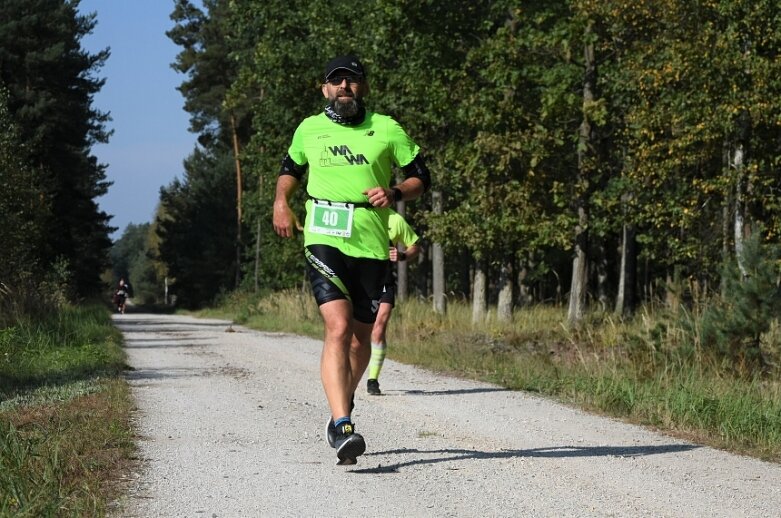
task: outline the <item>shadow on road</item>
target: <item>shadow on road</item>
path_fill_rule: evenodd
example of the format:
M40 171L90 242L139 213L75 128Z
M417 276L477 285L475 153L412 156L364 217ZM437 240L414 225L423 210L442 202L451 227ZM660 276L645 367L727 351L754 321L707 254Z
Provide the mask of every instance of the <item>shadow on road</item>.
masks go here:
M137 339L126 341L123 347L129 349L135 349L158 348L162 349L175 348L184 348L205 345L210 345L214 343L214 339L202 338L194 338L189 336L187 337L170 337L162 339Z
M131 332L141 332L145 331L156 332L170 332L179 328L188 329L199 328L220 327L225 328L233 323L227 320L187 322L179 320L174 321L168 320L152 320L148 319L140 320L134 320L124 319L120 316L116 316L114 320L114 324L121 329Z
M418 465L434 464L445 462L472 460L487 460L517 458L568 458L609 456L620 457L636 457L672 453L678 453L700 448L700 446L691 444L671 444L654 446L602 446L592 447L564 446L516 450L504 450L492 452L458 449L428 450L409 449L405 448L365 454L365 457L373 456L402 455L418 454L423 455L449 455L446 457L424 458L370 468L352 470L356 473L380 474L385 473L398 473L401 468Z
M166 368L164 369L137 369L129 370L125 372L125 378L130 381L153 380L176 379L193 378L204 377L213 373L208 369L180 368Z
M409 390L390 390L386 392L383 392L383 396L390 395L420 395L424 396L443 395L457 395L472 394L496 392L512 392L511 389L500 387L481 387L479 388L449 390L435 390L431 391L415 389Z

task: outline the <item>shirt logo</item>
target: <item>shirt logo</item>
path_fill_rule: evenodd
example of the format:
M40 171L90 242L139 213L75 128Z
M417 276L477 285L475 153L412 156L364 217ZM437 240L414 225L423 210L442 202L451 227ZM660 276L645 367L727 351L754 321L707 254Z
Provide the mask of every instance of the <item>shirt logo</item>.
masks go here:
M373 136L375 132L372 130L370 130L365 133L366 136Z
M369 162L363 154L353 154L349 147L345 145L337 146L326 146L326 153L330 152L331 156L339 158L343 157L347 164L342 163L336 165L354 165L369 164Z

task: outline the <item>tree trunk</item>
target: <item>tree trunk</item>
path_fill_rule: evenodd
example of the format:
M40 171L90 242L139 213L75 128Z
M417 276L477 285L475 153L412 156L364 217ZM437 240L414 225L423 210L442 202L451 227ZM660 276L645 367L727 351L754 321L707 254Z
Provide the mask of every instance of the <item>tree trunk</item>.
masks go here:
M235 115L231 113L230 118L236 174L236 190L237 194L236 203L237 217L236 240L236 264L235 287L239 287L241 280L242 232L242 184L243 186L239 150L238 130Z
M485 320L487 307L486 301L487 293L487 276L484 267L484 262L481 260L476 262L475 266L472 293L472 323L477 324L481 323Z
M633 225L625 224L623 227L618 291L616 299L615 314L623 316L630 316L634 313L636 301L637 271L637 251L635 230Z
M445 295L445 280L444 257L444 251L440 243L433 243L432 248L432 270L433 308L435 313L440 314L445 314L447 310L447 303ZM441 215L443 211L443 205L442 192L433 190L432 195L433 212L437 215Z
M746 193L750 192L750 186L748 182L746 171L748 134L749 130L749 114L744 111L740 116L738 120L737 136L731 164L736 172L734 227L734 239L735 253L738 266L743 277L747 276L743 255L744 241L751 233L750 223L746 220Z
M733 193L731 189L726 191L722 207L722 264L725 265L729 262L731 241L730 237L731 219L731 209L733 198ZM725 139L723 145L722 162L725 169L731 167L731 157L729 140ZM727 296L727 287L726 276L722 275L720 281L720 292L723 299Z
M259 288L259 279L260 257L261 226L260 216L258 217L256 227L255 253L254 270L254 293L258 294Z
M499 321L508 322L512 320L513 302L513 262L511 257L502 263L500 271L499 280L500 290L498 295L497 310L497 317Z
M526 280L529 274L528 260L524 260L519 270L517 279L519 296L518 299L518 304L520 307L530 305L533 301L532 291L526 283Z
M571 284L569 297L568 320L569 325L575 325L583 319L586 301L588 248L588 225L589 221L588 204L588 196L590 188L590 174L594 168L595 131L588 117L588 108L593 104L596 94L596 79L597 75L594 45L590 37L593 27L593 22L589 21L585 32L584 61L583 106L583 119L579 128L578 143L578 182L576 200L578 220L575 230L575 244Z
M254 290L257 294L259 290L259 282L261 242L261 218L259 214L257 218L256 231L255 256L254 269ZM264 189L264 178L262 174L259 177L258 201L259 207L262 206L263 193ZM261 152L265 152L265 148L261 148Z
M607 251L603 241L601 241L598 247L599 254L594 262L596 266L597 292L597 299L600 305L602 311L607 311L609 300L608 275L608 270Z
M472 258L470 252L466 247L462 247L460 251L459 272L459 289L462 296L466 300L471 299L472 281L471 276L470 265L472 262Z

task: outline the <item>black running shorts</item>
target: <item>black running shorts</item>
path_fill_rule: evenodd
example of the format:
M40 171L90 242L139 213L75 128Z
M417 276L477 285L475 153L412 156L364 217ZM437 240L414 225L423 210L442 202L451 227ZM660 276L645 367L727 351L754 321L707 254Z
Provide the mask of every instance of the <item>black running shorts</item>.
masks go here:
M384 285L381 297L380 298L380 303L385 303L389 304L395 308L395 301L396 287L395 282L393 283Z
M324 245L311 245L306 247L307 271L314 296L318 305L335 300L344 299L351 301L353 309L353 317L360 322L371 324L375 322L381 293L387 270L387 260L349 257L334 247Z
M397 289L396 263L388 260L387 266L387 270L381 295L380 302L390 304L395 307L395 297Z

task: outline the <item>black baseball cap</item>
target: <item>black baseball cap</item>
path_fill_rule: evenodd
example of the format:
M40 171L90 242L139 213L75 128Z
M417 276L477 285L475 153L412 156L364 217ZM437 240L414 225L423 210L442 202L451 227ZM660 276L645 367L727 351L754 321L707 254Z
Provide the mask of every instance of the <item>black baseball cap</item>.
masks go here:
M336 56L325 65L324 77L326 81L336 72L339 70L345 70L353 74L363 77L365 77L365 70L361 62L354 55Z

